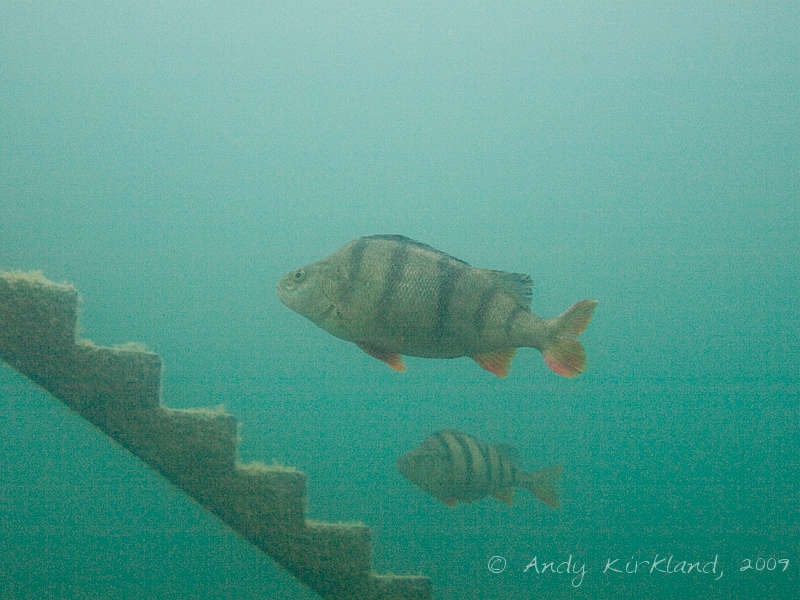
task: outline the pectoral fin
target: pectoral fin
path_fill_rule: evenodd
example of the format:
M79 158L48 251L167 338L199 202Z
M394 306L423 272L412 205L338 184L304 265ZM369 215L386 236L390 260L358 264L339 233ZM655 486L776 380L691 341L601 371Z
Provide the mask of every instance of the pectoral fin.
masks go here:
M358 347L371 356L385 363L396 371L401 372L406 371L406 367L403 362L402 357L396 353L387 351L367 343L360 342L356 342Z

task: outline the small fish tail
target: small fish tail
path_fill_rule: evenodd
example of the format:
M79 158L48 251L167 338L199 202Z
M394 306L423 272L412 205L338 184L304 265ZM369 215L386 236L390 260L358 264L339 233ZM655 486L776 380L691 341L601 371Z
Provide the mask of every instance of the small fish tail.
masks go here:
M541 349L545 361L549 368L556 373L565 377L573 377L584 371L586 367L586 357L582 346L577 339L578 335L586 329L592 317L593 312L598 303L592 300L583 300L573 305L560 316L550 321L551 334L544 343Z
M552 466L525 473L519 474L518 485L529 491L551 508L556 509L560 508L560 495L558 489L558 484L564 468L560 465Z

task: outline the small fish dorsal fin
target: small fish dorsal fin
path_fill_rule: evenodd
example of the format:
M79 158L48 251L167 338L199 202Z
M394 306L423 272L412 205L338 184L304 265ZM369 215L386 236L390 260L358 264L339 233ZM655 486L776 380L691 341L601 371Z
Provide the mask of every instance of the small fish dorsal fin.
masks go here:
M357 346L369 355L385 363L396 371L401 372L406 371L406 367L400 355L396 353L387 351L367 343L360 342L356 342Z
M516 348L511 348L475 355L471 357L484 369L492 373L501 378L506 377L509 371L511 362L516 352Z
M529 307L532 297L533 281L529 275L522 273L515 273L502 271L490 270L489 272L495 276L503 289L517 300L523 307Z
M516 447L512 446L508 444L501 443L499 444L495 444L494 446L498 453L508 459L511 464L515 466L519 464L519 452Z

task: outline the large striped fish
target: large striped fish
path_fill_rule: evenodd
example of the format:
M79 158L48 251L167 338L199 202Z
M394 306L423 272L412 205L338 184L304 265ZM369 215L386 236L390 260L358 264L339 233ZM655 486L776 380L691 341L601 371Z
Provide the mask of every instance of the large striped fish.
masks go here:
M500 377L506 376L517 347L535 347L542 352L545 362L555 373L571 378L584 370L586 363L584 351L576 337L587 327L597 301L585 300L574 305L559 317L548 319L538 317L529 309L532 281L528 275L476 268L432 247L399 235L374 235L356 239L324 259L290 272L279 280L276 292L285 305L335 336L355 343L368 354L381 360L397 371L406 370L400 355L439 358L470 356L482 367Z
M560 501L556 485L563 469L559 465L529 472L518 471L513 450L503 446L487 444L470 435L449 429L437 432L427 438L416 448L400 456L396 463L397 469L413 483L451 507L460 502L471 502L490 495L511 505L513 501L513 490L517 487L527 489L552 508L559 508Z

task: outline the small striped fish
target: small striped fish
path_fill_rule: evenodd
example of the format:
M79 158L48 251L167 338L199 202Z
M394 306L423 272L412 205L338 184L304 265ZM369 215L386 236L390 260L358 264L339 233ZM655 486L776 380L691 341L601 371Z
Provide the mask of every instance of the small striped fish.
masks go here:
M559 508L560 500L556 486L562 471L560 465L525 473L517 469L514 450L503 446L487 444L470 435L449 429L437 432L427 438L416 448L399 457L396 464L398 470L409 480L450 507L454 506L459 502L471 502L490 495L511 505L513 501L513 490L518 487L527 489L552 508Z
M356 239L324 259L293 271L281 278L277 287L278 296L285 305L335 336L355 343L368 354L381 360L397 371L406 370L401 355L436 358L471 357L482 367L500 377L506 377L517 347L535 347L541 351L548 366L561 376L572 377L585 370L586 358L577 337L588 325L597 302L585 300L574 305L559 317L544 320L530 311L532 281L528 275L476 268L432 247L399 235L375 235Z

